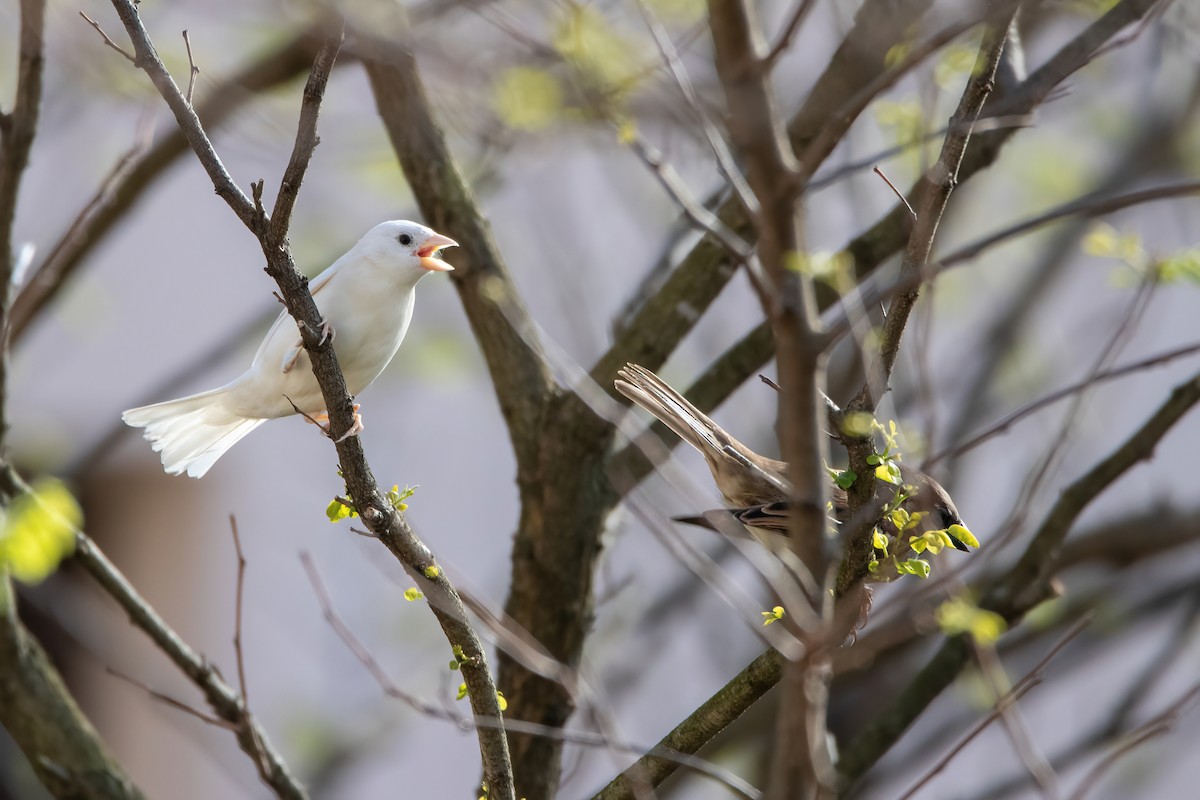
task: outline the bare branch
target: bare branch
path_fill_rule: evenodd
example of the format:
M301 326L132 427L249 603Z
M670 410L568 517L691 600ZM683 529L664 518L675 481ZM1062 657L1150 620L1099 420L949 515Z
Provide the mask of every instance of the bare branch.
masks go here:
M196 65L193 56L189 34L186 28L182 33L182 35L185 45L189 63L189 79L185 97L186 102L190 106L193 102L193 94L195 86L200 70Z
M136 60L134 56L114 42L98 23L81 10L79 14L87 23L91 25L102 38L105 44L112 49L119 53L132 63L136 64Z
M239 724L230 722L219 717L207 713L186 703L154 689L145 683L110 667L106 667L107 673L143 691L156 701L194 717L207 724L234 732L238 730Z
M934 464L947 458L959 456L998 434L1006 432L1019 421L1061 400L1076 394L1095 385L1168 363L1173 360L1200 352L1200 343L1193 343L1121 367L1104 370L1084 380L1050 393L1011 412L965 442L948 450L940 452L926 460L926 464Z
M1200 684L1197 684L1168 706L1167 710L1127 734L1084 778L1077 789L1071 796L1071 800L1084 800L1098 784L1103 775L1123 757L1151 739L1164 734L1175 724L1200 693Z
M936 233L952 192L957 183L960 169L973 127L992 88L995 74L1015 9L1012 4L1006 14L997 16L989 22L970 78L954 115L938 161L931 170L934 180L927 191L921 192L915 225L907 246L901 268L901 277L910 279L925 273ZM919 295L919 289L915 287L896 296L889 308L881 339L878 364L868 364L867 382L849 405L850 410L873 412L888 386L908 317ZM852 455L851 468L861 475L868 471L865 462L857 464ZM851 493L851 509L856 507Z
M776 41L763 59L764 66L768 69L772 68L777 60L785 53L790 46L795 35L814 4L814 0L797 0L796 4Z
M909 212L914 221L918 218L917 212L912 207L904 196L900 192L895 185L883 172L880 167L875 166L872 171L880 177L896 196Z
M1033 668L993 703L991 711L980 720L907 791L896 800L910 800L934 778L944 770L953 760L960 753L993 722L1000 717L1001 706L1017 701L1034 688L1042 683L1046 667L1063 649L1089 626L1095 617L1092 613L1082 617L1069 627L1059 640Z

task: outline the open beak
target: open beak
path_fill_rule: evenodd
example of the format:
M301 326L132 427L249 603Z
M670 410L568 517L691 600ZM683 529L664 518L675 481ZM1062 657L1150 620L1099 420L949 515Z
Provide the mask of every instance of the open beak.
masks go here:
M416 253L420 260L420 266L426 270L443 272L452 271L454 267L434 255L443 248L458 246L457 242L445 236L435 233L426 240L424 244Z

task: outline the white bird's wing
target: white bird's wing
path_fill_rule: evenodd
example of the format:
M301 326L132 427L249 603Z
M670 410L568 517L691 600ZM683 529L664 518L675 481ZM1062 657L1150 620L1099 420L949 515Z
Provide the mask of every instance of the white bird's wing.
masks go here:
M285 307L279 314L265 335L253 359L255 365L259 364L269 350L275 338L280 335L286 335L287 330L285 326L286 322L291 321L290 315ZM311 295L315 298L320 291L327 286L336 273L339 264L335 262L310 282L309 287ZM280 363L280 371L285 373L289 371L294 364L303 348L302 341L298 340L294 346L288 349Z

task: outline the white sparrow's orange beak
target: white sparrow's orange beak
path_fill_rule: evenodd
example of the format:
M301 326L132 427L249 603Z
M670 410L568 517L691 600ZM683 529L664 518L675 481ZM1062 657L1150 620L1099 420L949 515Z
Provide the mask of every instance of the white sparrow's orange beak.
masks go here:
M420 266L425 269L440 272L451 271L455 268L434 255L441 248L458 246L457 242L443 235L435 233L430 236L416 253L420 260Z

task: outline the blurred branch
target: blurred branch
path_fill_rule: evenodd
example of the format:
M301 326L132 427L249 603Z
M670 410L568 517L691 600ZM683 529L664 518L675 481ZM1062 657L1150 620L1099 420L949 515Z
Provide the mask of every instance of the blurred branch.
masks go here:
M231 725L236 734L239 744L255 763L263 780L277 797L301 800L308 795L289 772L286 764L272 745L235 690L224 681L216 667L206 658L192 649L158 614L156 610L136 591L126 578L107 558L97 545L83 531L76 529L74 558L125 611L133 624L144 632L154 643L203 693L206 701L218 717ZM27 493L32 489L9 467L3 464L0 468L0 480L8 491Z
M1015 14L1015 5L1009 4L1009 10L988 22L973 69L957 108L952 117L938 160L927 173L930 179L918 195L916 219L903 256L900 272L902 279L920 278L925 275L935 235L958 179L960 169L976 121L990 92L1005 43L1010 22ZM919 295L919 285L899 294L889 305L879 348L879 364L867 367L867 382L848 406L850 410L873 413L889 383L909 315ZM856 464L852 456L850 468L862 475L870 471L865 461ZM857 510L851 493L851 511Z
M851 327L851 308L869 307L918 286L926 280L974 259L986 250L1050 224L1075 216L1094 218L1146 203L1200 195L1200 180L1191 180L1115 195L1100 196L1092 194L1073 200L1030 218L1018 222L966 245L927 266L926 274L901 276L886 287L860 287L828 318L829 338L835 339L849 332Z
M789 17L777 39L771 46L769 51L763 60L765 65L768 69L773 67L780 56L784 54L790 46L795 35L814 4L813 0L797 0L795 5Z
M1085 777L1071 796L1071 800L1084 800L1098 783L1103 775L1109 770L1124 756L1153 738L1167 733L1183 714L1200 692L1200 684L1197 684L1167 706L1166 710L1124 736L1112 749Z
M216 190L259 241L266 260L266 271L277 282L288 310L297 323L330 416L330 432L351 430L354 412L343 375L330 342L320 335L322 321L303 275L296 268L286 237L291 209L317 142L316 127L321 100L342 41L344 23L337 19L326 20L327 34L319 49L304 90L296 141L277 194L273 218L268 218L260 205L263 183L255 185L253 203L231 180L200 123L157 55L132 0L112 0L133 43L138 66L148 74L171 109ZM468 686L472 708L478 715L500 717L498 701L481 643L466 618L464 607L442 570L431 570L435 559L380 490L366 461L360 437L350 436L335 442L346 487L363 521L422 585L447 639L462 649L461 671ZM485 776L494 797L507 800L515 797L504 730L478 730L478 738Z
M7 436L8 424L5 408L8 384L8 345L11 327L9 312L13 287L14 253L14 221L20 187L39 121L45 57L44 50L45 0L21 0L18 45L17 81L12 110L0 115L0 312L3 316L0 327L0 442Z
M618 753L651 753L665 759L675 767L683 766L720 782L741 797L757 799L757 794L753 788L733 774L705 760L658 746L650 748L614 741L600 734L583 731L569 731L557 726L526 722L522 720L476 717L472 720L457 714L448 708L424 700L398 686L367 647L355 634L334 608L331 597L310 555L304 551L300 557L325 620L355 657L371 675L385 695L403 703L415 711L431 718L448 722L465 731L480 727L502 727L511 732L518 732L586 746L602 748Z
M0 723L22 750L42 785L56 797L110 798L114 800L140 800L143 795L108 752L94 729L80 710L42 647L18 619L16 598L7 572L0 570Z
M1006 311L995 318L980 339L982 346L975 349L969 381L960 410L948 428L946 439L948 445L955 446L967 434L967 429L987 406L988 392L999 365L1011 352L1026 324L1052 295L1049 288L1065 271L1070 261L1067 257L1083 232L1086 217L1082 217L1056 234L1015 291ZM1200 96L1200 81L1193 85L1190 101L1180 108L1147 113L1148 121L1126 145L1123 152L1088 196L1094 197L1108 195L1135 181L1144 170L1152 168L1166 158L1174 162L1180 136L1190 129L1188 123L1194 116ZM956 458L966 448L955 448L945 472L953 475Z
M990 165L1019 125L989 126L998 118L1026 119L1060 82L1091 61L1096 52L1112 36L1150 11L1155 0L1123 0L1063 47L1027 80L1006 96L976 127L985 130L966 153L957 178L960 184ZM593 378L608 380L624 360L634 360L652 369L661 364L670 348L656 359L640 353L671 341L671 328L660 338L658 324L676 313L698 316L712 299L698 303L696 292L712 290L714 296L724 284L714 287L712 277L722 267L725 281L732 276L732 267L721 260L720 246L708 239L700 241L672 273L663 289L642 306L627 327L633 333L623 334L610 350L612 364L602 360L592 371ZM816 85L805 105L788 126L793 146L800 146L807 140L797 135L805 129L816 132L822 121L817 111L806 112L807 107L820 108L817 89L831 108L852 90L842 83L856 77L861 86L883 69L882 56L891 45L883 44L860 53L855 35L877 42L912 23L889 28L899 20L864 8L848 38ZM769 325L765 320L716 360L684 395L702 410L709 413L775 354ZM909 226L907 209L900 204L847 245L860 279L866 277L905 243ZM629 476L617 484L622 495L630 490L656 467L631 443L612 458L613 476ZM660 424L650 430L671 450L681 441ZM833 305L835 297L818 298L823 309ZM642 346L634 344L640 334L653 338ZM898 10L915 11L918 4L900 4ZM628 359L622 354L623 341L630 343ZM870 70L871 58L878 58L877 69ZM836 62L840 70L831 73Z
M413 54L405 44L396 44L377 35L358 32L364 39L362 56L381 119L425 221L436 229L452 231L461 243L451 277L489 369L490 378L506 421L520 471L532 470L547 398L556 390L540 342L534 337L526 308L513 283L487 223L446 144L444 133L435 119Z
M770 648L757 658L668 734L657 744L656 749L687 754L693 754L736 719L779 681L784 669L784 658L776 651ZM631 800L636 797L635 788L643 785L658 786L677 769L678 764L652 752L643 756L594 796L591 800Z
M1102 371L1082 381L1047 394L1013 411L963 443L948 450L940 452L927 459L926 465L935 464L947 458L956 458L994 436L1008 431L1014 424L1044 408L1095 385L1165 364L1177 358L1189 356L1200 351L1200 343L1194 343L1123 366Z
M1089 615L1077 621L1042 658L1039 662L1007 691L994 702L991 711L981 719L941 758L907 791L896 800L910 800L927 784L947 767L956 756L993 722L1001 716L1001 710L1004 706L1014 703L1044 681L1045 669L1058 653L1081 633L1093 621L1093 616Z
M610 348L589 371L594 382L609 387L616 370L626 362L635 362L653 371L660 367L736 272L718 241L706 235L685 255L660 288L625 321ZM932 4L932 0L900 0L896 2L865 4L856 15L854 25L817 79L801 107L788 123L787 134L790 146L796 152L803 151L824 127L831 112L884 71L886 53L902 40ZM735 197L721 204L716 215L724 225L746 238L753 233L751 220ZM853 115L844 121L847 126L853 121ZM620 396L618 402L629 402Z
M1200 373L1173 389L1170 396L1148 420L1117 449L1065 489L1040 526L1017 563L993 584L980 603L981 607L999 613L1012 626L1045 597L1052 577L1059 568L1063 542L1072 525L1085 507L1126 471L1152 454L1155 447L1175 423L1200 400L1200 377ZM852 783L862 777L938 694L962 671L970 654L962 636L948 639L904 690L897 693L894 700L843 749L839 769L845 780Z
M14 342L19 342L31 324L76 271L134 207L148 196L148 188L188 150L188 142L181 130L175 129L146 150L137 146L118 161L106 179L38 266L12 304L12 334ZM222 125L256 95L273 89L301 75L311 65L316 49L316 31L310 28L299 32L213 87L206 100L197 105L196 112L206 129L211 130Z
M1196 613L1200 606L1200 593L1192 586L1187 586L1189 596L1175 626L1163 637L1161 647L1143 660L1143 666L1133 677L1125 682L1125 689L1102 722L1074 741L1068 747L1051 758L1052 765L1061 772L1072 768L1102 745L1120 736L1122 731L1129 727L1132 716L1152 692L1160 685L1162 676L1185 655L1200 626L1200 618ZM997 800L1022 790L1028 784L1029 775L1023 773L1015 778L994 783L973 796L971 800ZM1158 611L1158 603L1150 603L1149 610ZM1134 612L1133 619L1144 617L1143 613Z
M97 733L80 710L39 642L30 634L18 616L17 601L6 565L0 562L0 722L24 754L36 776L47 790L58 797L141 799L142 794L108 752ZM0 443L7 436L7 418L9 315L14 265L14 223L20 186L28 161L40 114L44 64L44 36L46 3L42 0L20 0L17 81L12 111L0 114ZM21 490L6 462L0 461L0 513Z

